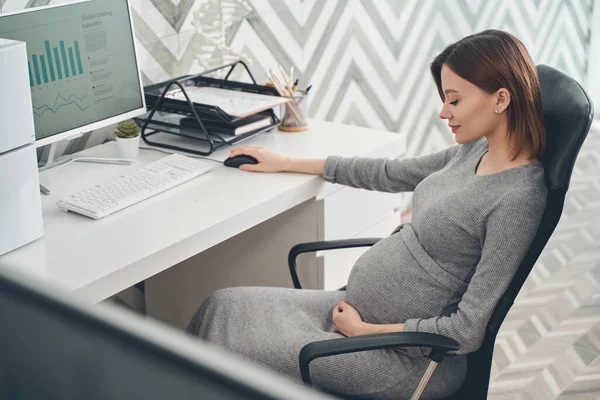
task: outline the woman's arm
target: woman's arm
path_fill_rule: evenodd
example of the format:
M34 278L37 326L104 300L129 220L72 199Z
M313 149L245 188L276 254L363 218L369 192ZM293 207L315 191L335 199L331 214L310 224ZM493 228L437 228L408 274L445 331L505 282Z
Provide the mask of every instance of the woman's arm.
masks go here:
M481 256L467 288L454 312L449 315L430 318L410 318L404 322L404 331L409 332L427 332L439 334L452 338L459 343L460 349L453 354L466 354L476 351L482 344L487 326L496 306L512 280L531 244L536 233L545 208L545 198L535 190L523 188L506 194L494 204L492 204L485 223L485 236ZM408 350L416 355L428 354L429 349L412 348Z
M421 181L431 174L444 168L458 152L462 145L455 145L439 152L419 157L390 159L386 158L371 158L361 157L345 158L337 156L331 156L326 159L324 170L324 177L326 181L353 187L392 193L405 192L412 192Z
M363 321L363 325L359 332L359 335L364 335L385 333L404 332L404 323L392 324L372 324L364 322Z
M293 172L309 174L322 175L324 174L324 170L326 159L307 159L287 158L282 170L285 172Z
M320 175L324 176L326 181L353 187L388 192L402 192L413 191L422 180L431 174L443 168L456 154L461 146L456 145L436 153L420 157L391 159L383 158L366 158L362 157L346 158L335 156L331 156L326 159L301 159L287 157L270 151L262 147L246 146L234 149L230 153L230 157L244 154L257 158L258 164L246 164L241 166L240 170L258 172L293 172Z

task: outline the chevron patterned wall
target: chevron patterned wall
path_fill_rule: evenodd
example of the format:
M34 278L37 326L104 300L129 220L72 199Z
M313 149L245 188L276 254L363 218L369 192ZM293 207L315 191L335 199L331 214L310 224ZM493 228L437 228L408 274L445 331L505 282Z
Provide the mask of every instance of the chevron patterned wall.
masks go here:
M408 155L426 154L453 143L452 137L438 117L440 102L428 69L429 61L448 44L470 34L490 27L512 32L525 43L536 63L544 63L562 70L583 83L586 78L593 0L270 0L130 0L139 48L139 58L145 84L203 70L209 64L240 56L249 61L253 72L261 82L265 80L265 71L280 63L287 69L293 66L303 84L313 84L310 112L312 117L408 133ZM0 0L2 12L69 1L65 0ZM71 151L80 149L88 139L87 135L75 146L70 146ZM216 44L215 35L224 39Z

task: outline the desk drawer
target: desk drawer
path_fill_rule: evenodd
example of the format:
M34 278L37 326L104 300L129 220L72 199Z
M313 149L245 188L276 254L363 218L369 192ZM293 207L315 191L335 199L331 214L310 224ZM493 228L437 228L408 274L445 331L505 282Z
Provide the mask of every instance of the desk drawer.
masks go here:
M320 210L323 214L322 216L323 226L318 236L323 240L331 240L349 238L366 229L393 212L396 207L401 204L402 195L398 193L384 193L346 187L330 194L321 201Z
M344 249L318 252L318 259L319 273L321 287L326 290L335 290L345 286L353 266L358 259L370 247L363 247L359 248ZM400 223L400 213L391 213L370 227L354 236L356 238L379 237L387 237Z

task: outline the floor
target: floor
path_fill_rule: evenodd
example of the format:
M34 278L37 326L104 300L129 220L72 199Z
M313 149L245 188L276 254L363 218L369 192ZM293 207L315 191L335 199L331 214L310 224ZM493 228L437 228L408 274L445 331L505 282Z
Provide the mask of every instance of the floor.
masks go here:
M600 120L596 119L576 163L563 214L555 231L520 293L497 337L490 385L489 400L585 400L600 399Z

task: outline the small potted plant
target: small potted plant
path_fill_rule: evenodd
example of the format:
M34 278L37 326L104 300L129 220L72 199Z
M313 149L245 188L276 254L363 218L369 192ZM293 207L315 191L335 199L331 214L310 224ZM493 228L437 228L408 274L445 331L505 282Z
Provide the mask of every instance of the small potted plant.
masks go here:
M140 129L134 121L130 119L117 124L117 131L114 132L119 150L122 157L130 159L138 157L139 151Z

